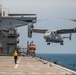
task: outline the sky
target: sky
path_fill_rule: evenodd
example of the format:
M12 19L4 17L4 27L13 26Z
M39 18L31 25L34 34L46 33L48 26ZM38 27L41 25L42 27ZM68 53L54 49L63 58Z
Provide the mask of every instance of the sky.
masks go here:
M48 19L50 20L38 21L36 22L38 23L34 24L35 28L39 28L43 29L54 30L65 29L72 28L76 27L76 22L74 22L62 19L61 18L68 18L76 19L76 0L0 0L0 1L3 5L3 6L8 8L7 10L6 8L6 12L8 10L9 13L16 13L31 14L37 14L37 20L44 19ZM69 39L64 39L64 45L60 45L59 43L51 43L51 45L47 45L47 43L46 43L44 38L42 37L45 35L41 34L33 33L33 34L32 38L28 38L27 33L27 26L23 26L25 27L21 27L17 29L17 30L20 35L19 39L20 41L19 45L18 43L19 46L24 48L27 47L27 41L32 42L30 41L34 41L35 45L36 43L36 49L37 47L36 53L53 53L60 54L58 53L64 54L64 53L68 54L66 53L72 54L76 54L76 33L74 34L72 34L72 38L71 42ZM70 36L68 35L61 35L64 36ZM62 17L60 18L58 17Z

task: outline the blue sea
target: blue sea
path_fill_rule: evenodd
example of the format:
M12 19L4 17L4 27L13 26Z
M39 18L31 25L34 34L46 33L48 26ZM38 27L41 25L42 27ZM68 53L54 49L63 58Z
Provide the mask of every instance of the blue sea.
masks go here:
M76 71L76 54L37 54L37 56L43 59L45 59L49 61L62 66L72 70Z

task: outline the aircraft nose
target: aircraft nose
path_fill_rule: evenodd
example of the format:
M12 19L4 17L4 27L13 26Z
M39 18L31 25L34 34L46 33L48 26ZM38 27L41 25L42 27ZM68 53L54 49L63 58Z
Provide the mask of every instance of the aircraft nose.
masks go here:
M44 35L44 38L46 39L49 38L47 39L51 38L49 35Z

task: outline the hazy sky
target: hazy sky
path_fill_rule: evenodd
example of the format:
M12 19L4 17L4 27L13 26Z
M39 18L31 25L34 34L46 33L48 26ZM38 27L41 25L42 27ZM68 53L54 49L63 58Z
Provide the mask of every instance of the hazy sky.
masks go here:
M74 22L62 19L57 18L59 17L66 18L71 18L76 19L76 0L0 0L5 7L9 8L9 12L12 13L18 13L33 14L37 14L37 19L48 19L50 20L42 21L38 21L35 25L36 28L40 28L44 29L55 30L59 29L72 28L76 27L76 23ZM20 33L19 41L20 40L19 46L24 47L26 47L27 41L34 41L35 45L36 43L37 48L36 52L39 53L76 53L76 34L74 34L73 33L72 38L71 42L69 39L64 39L64 45L62 46L59 44L55 43L51 43L51 45L47 45L47 42L46 44L44 37L43 39L43 34L39 34L33 33L33 36L30 40L27 36L27 28L26 26L24 27L18 28L18 32Z

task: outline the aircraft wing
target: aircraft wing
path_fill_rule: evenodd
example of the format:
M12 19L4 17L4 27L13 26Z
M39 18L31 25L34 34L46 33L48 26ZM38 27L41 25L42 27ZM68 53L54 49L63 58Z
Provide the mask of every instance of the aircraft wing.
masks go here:
M43 29L36 29L32 28L32 31L36 33L44 33L49 30Z
M74 29L67 29L57 30L57 33L62 34L72 33L76 33L76 28L72 28Z

